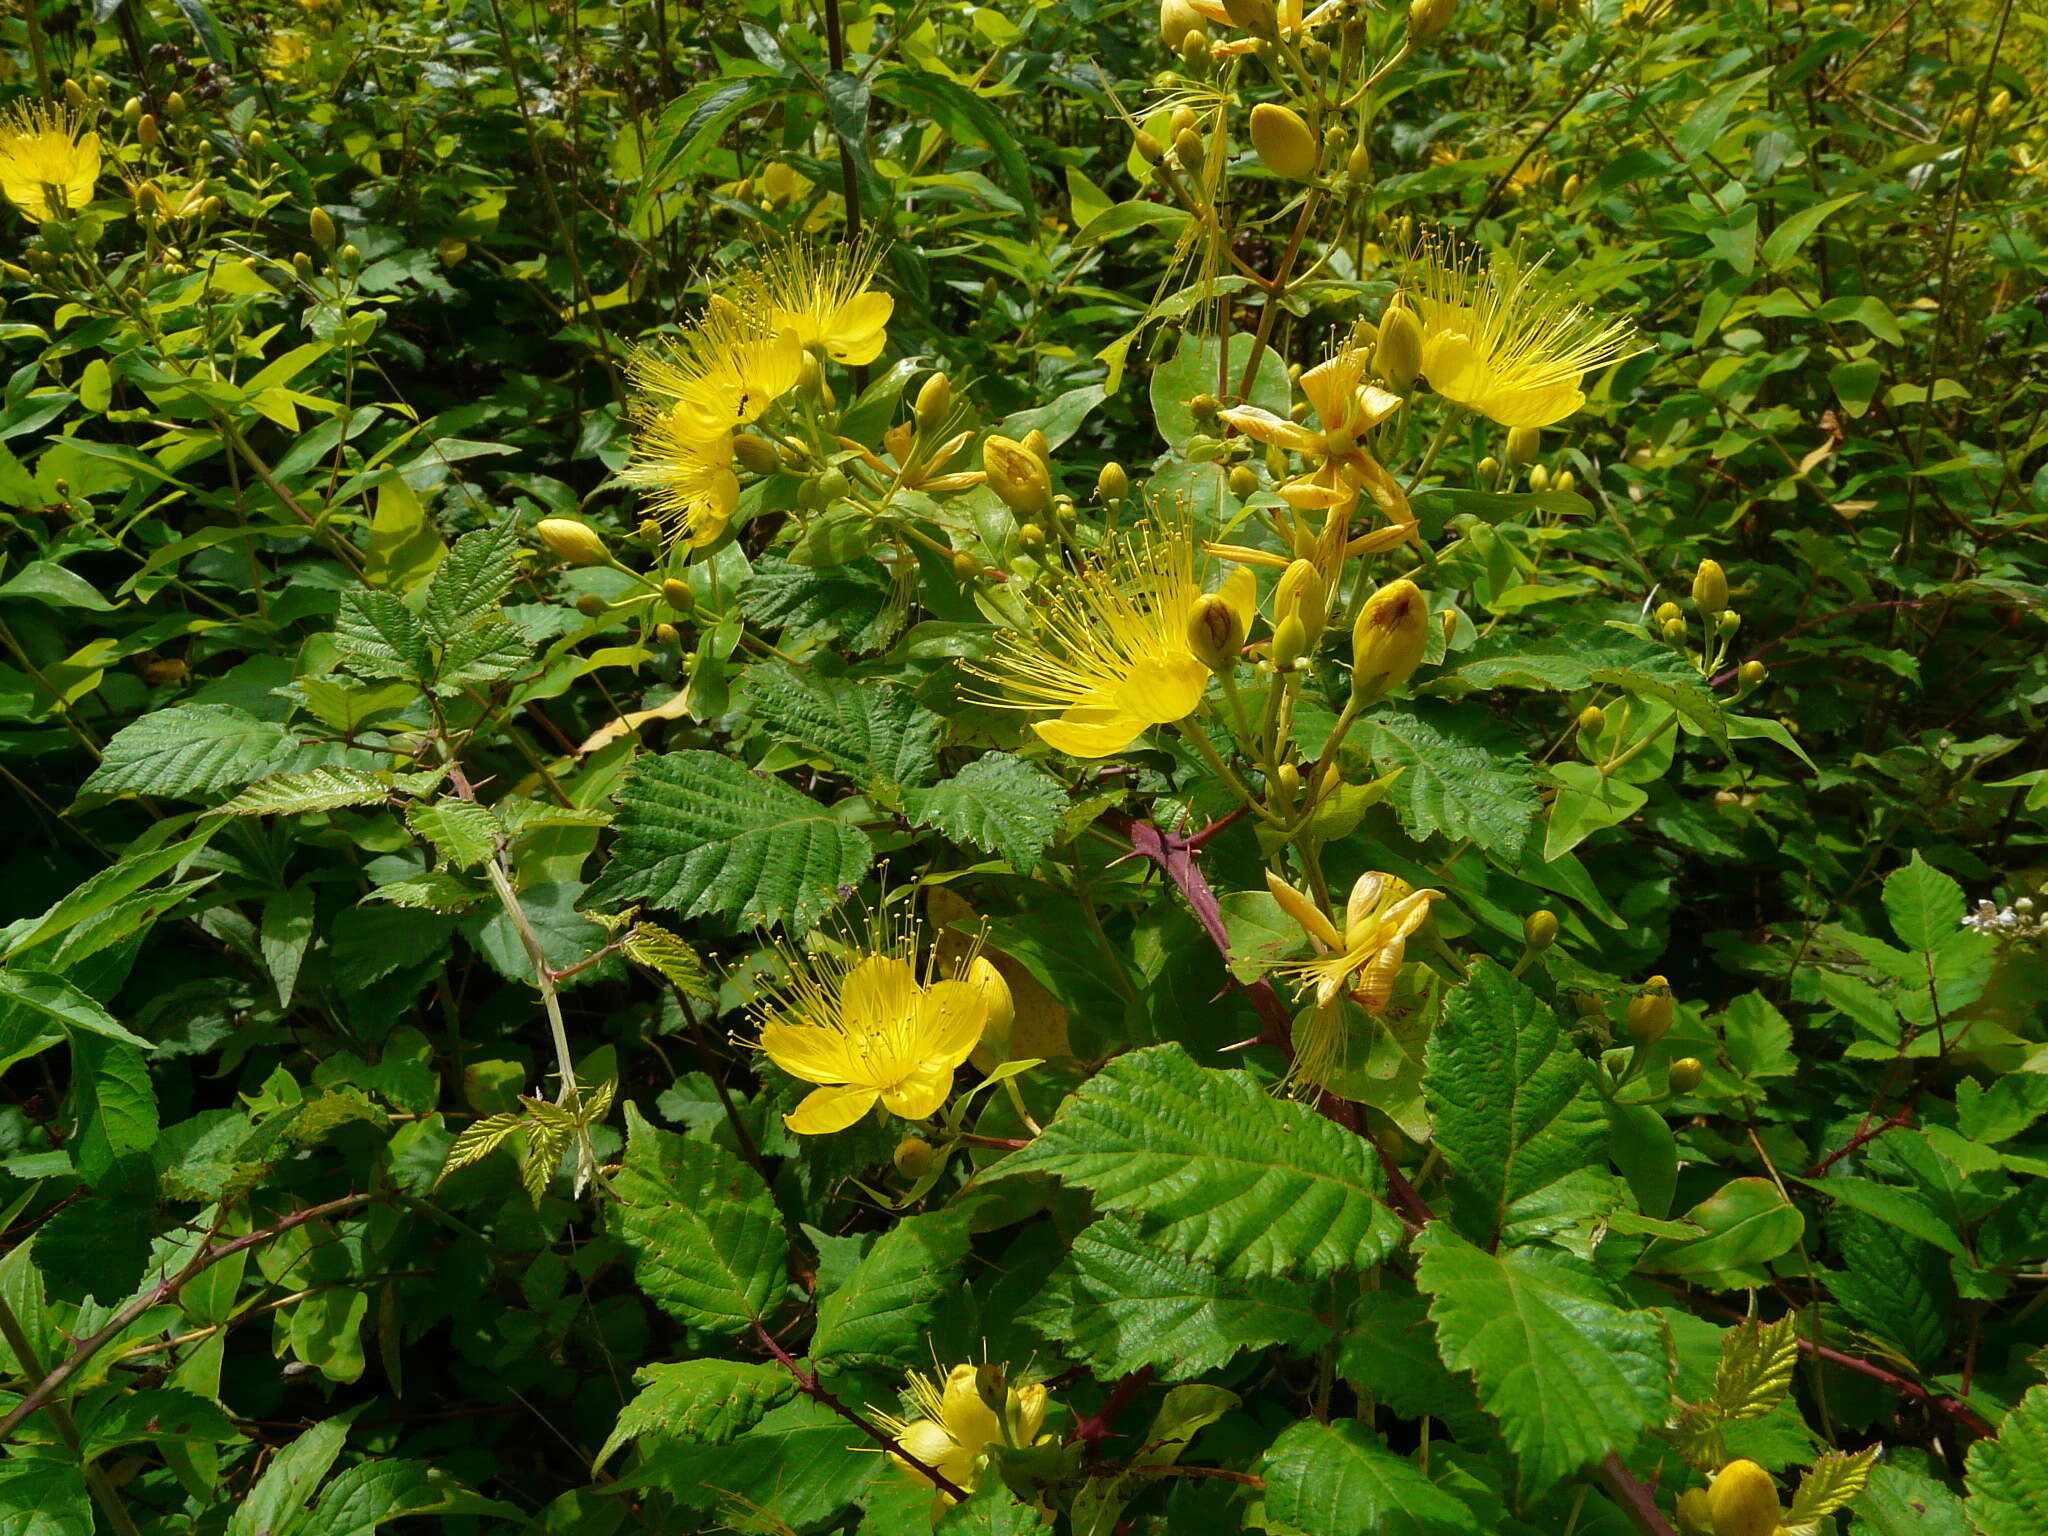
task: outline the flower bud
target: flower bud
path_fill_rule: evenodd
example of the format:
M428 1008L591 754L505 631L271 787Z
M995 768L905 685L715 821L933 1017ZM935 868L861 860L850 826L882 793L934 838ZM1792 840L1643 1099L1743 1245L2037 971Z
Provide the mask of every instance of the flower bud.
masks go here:
M677 614L688 614L694 608L695 600L693 589L684 581L673 577L664 581L661 589L663 600Z
M1676 602L1666 601L1655 610L1654 618L1660 626L1683 618L1683 611Z
M1703 1080L1704 1072L1703 1064L1696 1057L1683 1057L1672 1063L1669 1073L1670 1086L1673 1092L1679 1094L1688 1094L1697 1088Z
M1305 650L1312 649L1320 638L1327 621L1327 594L1315 563L1307 559L1296 559L1283 572L1275 588L1274 607L1276 626L1290 616L1302 624Z
M1186 640L1191 653L1214 673L1226 674L1234 669L1245 640L1245 625L1239 611L1219 593L1204 593L1195 598L1189 608L1186 623Z
M1576 172L1567 177L1560 190L1561 201L1569 203L1575 200L1583 185L1582 179Z
M1606 721L1604 711L1598 705L1587 705L1577 717L1576 729L1581 749L1590 757L1594 751L1596 741L1605 729Z
M1714 1536L1709 1493L1706 1488L1695 1488L1682 1493L1676 1503L1676 1523L1681 1536Z
M637 539L648 546L658 547L663 541L664 533L661 524L653 518L643 518L638 522L635 532Z
M310 255L302 250L294 254L292 261L293 268L299 277L304 278L309 277L314 269Z
M1197 28L1186 34L1179 52L1184 69L1193 76L1202 77L1208 74L1213 63L1213 49L1205 29Z
M1762 684L1768 676L1767 668L1759 661L1752 659L1742 663L1738 670L1738 678L1742 685L1753 688Z
M76 79L68 78L63 82L63 91L67 104L76 109L86 108L90 99L86 92Z
M317 246L324 250L332 247L337 237L337 229L331 217L322 207L316 205L312 208L309 218L311 236Z
M1531 491L1538 494L1546 493L1550 487L1550 475L1547 467L1541 464L1536 464L1529 471L1528 483Z
M1421 663L1429 639L1430 617L1425 597L1412 581L1402 577L1381 587L1361 607L1353 625L1352 693L1374 700L1403 686Z
M436 243L436 257L443 268L451 270L465 261L468 253L468 242L453 236L445 236Z
M2009 89L2001 88L1987 102L1985 113L1987 119L1993 122L2001 121L2010 113L2013 103L2013 98Z
M935 1152L931 1145L921 1137L907 1136L899 1143L892 1156L892 1161L899 1174L908 1179L915 1180L924 1176L932 1167L935 1160Z
M1204 17L1186 0L1160 0L1158 19L1160 38L1167 50L1176 54L1180 53L1188 33L1202 29Z
M1120 504L1128 495L1130 488L1128 474L1120 463L1112 460L1104 465L1098 476L1097 489L1098 499L1110 505Z
M1255 37L1270 37L1278 32L1278 17L1274 0L1223 0L1224 10L1234 25Z
M1373 357L1373 368L1395 390L1405 390L1411 386L1421 371L1422 353L1422 332L1416 317L1404 307L1390 304L1381 317L1378 340Z
M963 582L973 581L983 574L982 562L970 552L962 550L954 553L951 563L955 578Z
M1164 157L1166 148L1157 137L1148 131L1139 128L1134 135L1134 146L1142 159L1149 164L1158 164Z
M1363 186L1371 181L1371 158L1367 144L1362 141L1351 149L1346 159L1345 175L1353 184Z
M363 258L360 249L352 243L343 245L338 254L338 265L345 274L353 275L360 270Z
M1781 1521L1782 1512L1774 1485L1768 1473L1754 1461L1743 1459L1731 1462L1716 1476L1709 1491L1708 1505L1714 1536L1773 1536Z
M1557 936L1559 924L1555 913L1548 908L1540 908L1526 916L1524 927L1525 945L1531 952L1539 952L1551 946Z
M250 153L260 153L267 145L267 136L259 129L253 129L247 134L245 142L247 149Z
M1204 153L1201 138L1191 129L1183 129L1176 133L1173 142L1174 153L1180 165L1190 172L1198 172L1203 163Z
M1661 630L1662 638L1669 643L1681 643L1686 637L1686 627L1682 619L1666 621Z
M138 125L143 114L142 102L139 97L131 96L123 106L122 114L125 124L132 129Z
M1270 655L1276 669L1282 672L1292 672L1310 649L1306 628L1298 616L1290 615L1277 621L1270 645Z
M679 644L680 634L676 626L670 622L664 621L654 626L653 636L657 644L667 649L673 649Z
M1719 635L1724 639L1732 637L1740 626L1740 615L1732 610L1724 609L1718 616L1717 627Z
M1176 136L1184 131L1194 131L1198 130L1200 120L1193 107L1185 104L1173 108L1169 118L1169 133Z
M1291 803L1298 797L1302 782L1300 771L1297 765L1289 762L1280 765L1274 775L1275 783L1284 801Z
M836 466L829 466L818 474L814 484L820 507L828 506L846 497L852 489L850 479L844 471Z
M734 436L732 442L733 457L740 466L752 473L765 476L776 473L781 467L781 456L774 445L758 435L740 432Z
M1569 470L1563 470L1556 475L1553 484L1553 489L1560 493L1569 493L1575 490L1576 482L1575 474Z
M1216 418L1220 410L1220 403L1215 395L1204 392L1191 397L1186 403L1190 412L1198 421Z
M1052 487L1046 462L1020 441L998 435L991 435L984 444L983 465L989 485L1012 511L1027 515L1043 512L1051 503Z
M1702 612L1716 615L1727 608L1729 592L1726 576L1718 562L1708 559L1700 562L1692 582L1692 598Z
M1442 33L1451 21L1455 6L1455 0L1411 0L1408 15L1408 33L1411 41L1418 43L1428 42Z
M1626 1010L1626 1024L1631 1040L1640 1049L1648 1049L1664 1036L1675 1019L1676 1005L1667 980L1663 975L1652 975L1642 990L1629 1000Z
M539 522L536 531L543 544L558 558L568 565L583 567L605 564L610 556L603 539L585 523L568 518L549 518Z
M602 596L594 593L587 593L578 598L574 606L579 613L588 618L597 618L607 614L610 606Z
M1250 135L1253 147L1262 163L1276 175L1288 180L1302 181L1314 176L1320 156L1316 140L1304 120L1289 108L1270 103L1261 103L1253 108L1250 119Z
M1026 522L1019 529L1018 544L1027 551L1035 552L1043 547L1046 541L1046 534L1044 528L1036 522Z
M948 375L943 372L935 372L923 383L915 399L914 414L919 425L933 431L942 423L950 408L952 399L952 389Z
M173 91L168 97L165 104L166 114L174 120L181 118L188 109L188 103L181 92Z
M1231 494L1240 500L1248 499L1258 491L1260 483L1259 474L1250 464L1240 463L1230 470L1227 479L1228 488Z
M157 120L153 114L144 113L137 122L136 127L138 139L144 149L151 150L157 147L160 137Z

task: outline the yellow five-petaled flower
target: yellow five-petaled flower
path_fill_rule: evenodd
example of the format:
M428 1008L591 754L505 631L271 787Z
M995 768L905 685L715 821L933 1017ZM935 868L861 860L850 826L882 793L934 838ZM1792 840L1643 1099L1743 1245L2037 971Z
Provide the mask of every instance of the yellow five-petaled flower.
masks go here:
M33 107L18 108L0 119L0 190L27 219L36 223L63 218L89 203L102 165L98 134L86 131L83 120L64 110Z
M901 1449L966 1493L978 1486L986 1452L993 1446L1029 1447L1039 1438L1048 1405L1047 1388L1041 1383L1011 1384L1005 1367L962 1364L949 1369L942 1386L923 1372L909 1372L907 1394L915 1414L908 1418L870 1409ZM931 1480L902 1456L894 1456L897 1465L929 1485Z

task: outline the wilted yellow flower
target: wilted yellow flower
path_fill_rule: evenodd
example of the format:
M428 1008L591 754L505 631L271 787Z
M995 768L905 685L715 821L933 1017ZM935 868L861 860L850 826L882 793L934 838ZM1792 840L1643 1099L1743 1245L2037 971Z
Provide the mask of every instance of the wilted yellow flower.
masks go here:
M1344 13L1344 0L1330 0L1310 10L1302 0L1189 0L1190 8L1201 17L1220 26L1248 31L1254 35L1219 43L1213 51L1221 57L1254 51L1261 35L1274 35L1298 43L1312 30Z
M1346 991L1370 1013L1382 1011L1388 1000L1409 939L1427 917L1430 905L1445 894L1434 888L1415 889L1398 876L1374 871L1359 876L1349 895L1342 933L1306 894L1267 872L1267 886L1284 911L1302 927L1320 953L1316 958L1280 967L1281 972L1297 980L1305 990L1313 986L1317 1006L1327 1008Z
M633 455L621 478L645 491L648 507L672 540L685 537L697 548L713 543L720 537L737 508L740 487L733 465L735 440L731 431L701 437L692 417L681 404L664 407L643 405L636 409Z
M628 367L635 383L664 406L669 429L680 439L706 444L758 419L778 398L796 385L803 367L804 348L793 331L764 332L730 302L714 300L704 317L679 338L637 350Z
M1312 461L1311 471L1280 486L1279 495L1300 510L1325 512L1342 524L1364 489L1399 523L1413 521L1397 485L1361 442L1363 436L1400 407L1402 398L1365 381L1371 358L1364 348L1349 347L1303 374L1300 383L1319 425L1296 422L1251 405L1221 411L1222 421L1254 440L1300 454Z
M917 964L917 927L877 917L842 949L821 955L786 954L788 976L770 986L754 1010L760 1026L759 1048L782 1070L817 1086L784 1121L797 1134L827 1134L850 1126L878 1102L898 1117L921 1121L938 1111L951 1089L954 1073L973 1051L992 1013L1008 1003L1008 988L989 984L978 949L944 975L933 953Z
M872 241L827 249L807 240L789 240L765 248L755 267L737 277L729 296L768 334L792 333L802 349L820 348L836 361L850 366L871 363L886 345L886 325L893 312L893 297L872 288L884 249Z
M1507 427L1544 427L1566 418L1583 405L1582 379L1588 373L1645 349L1627 322L1607 321L1569 299L1557 279L1507 253L1494 253L1481 264L1477 255L1451 259L1438 247L1426 247L1410 281L1409 292L1423 329L1423 373L1438 395L1476 410Z
M914 1415L907 1418L870 1408L877 1423L909 1454L963 1491L972 1492L979 1483L986 1451L992 1446L1027 1447L1039 1440L1048 1405L1047 1388L1041 1383L1011 1384L1006 1367L962 1364L949 1369L942 1386L924 1372L910 1371L905 1392ZM891 1456L895 1464L930 1486L937 1486L900 1457Z
M987 665L969 668L1001 689L974 701L1003 707L1059 711L1057 718L1033 721L1033 730L1056 749L1080 758L1099 758L1124 750L1148 728L1181 720L1198 708L1212 673L1188 644L1187 617L1201 590L1195 576L1193 537L1184 525L1149 524L1111 546L1108 556L1060 582L1030 633L1008 632ZM1247 584L1231 584L1222 595L1243 606L1240 619L1247 628L1252 617Z
M64 217L90 203L101 163L98 135L85 131L84 118L64 108L20 107L0 119L0 190L31 223Z

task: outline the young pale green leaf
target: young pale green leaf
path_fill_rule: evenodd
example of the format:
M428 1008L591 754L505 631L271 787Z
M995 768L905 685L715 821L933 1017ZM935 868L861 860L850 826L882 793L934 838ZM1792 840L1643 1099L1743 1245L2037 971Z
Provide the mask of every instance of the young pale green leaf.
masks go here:
M655 923L640 920L634 923L621 940L621 950L629 959L655 972L681 992L705 1001L716 1000L702 961L693 948L675 934Z
M942 721L901 689L882 682L861 683L769 661L746 670L740 693L760 721L777 736L824 755L838 770L871 789L894 793L929 783L935 776Z
M954 841L1002 855L1023 874L1030 874L1058 831L1067 799L1057 782L1025 760L1009 753L989 752L937 786L911 791L905 798L906 814L916 823L936 828Z
M518 1113L502 1112L478 1119L463 1130L450 1147L441 1170L435 1181L437 1186L453 1173L482 1160L527 1124L527 1116Z
M968 1247L967 1207L958 1206L902 1219L880 1237L852 1273L819 1301L816 1328L809 1351L818 1364L840 1369L888 1369L918 1364L929 1356L925 1334L946 1291L951 1288Z
M1295 1271L1314 1277L1380 1263L1399 1238L1399 1226L1380 1198L1384 1178L1366 1143L1295 1101L1275 1097L1244 1073L1201 1067L1176 1043L1126 1053L1108 1065L1067 1102L1045 1133L997 1167L993 1177L1045 1172L1091 1190L1098 1210L1128 1212L1151 1242L1246 1280Z
M859 882L872 862L873 848L865 834L810 798L727 757L705 751L682 751L640 760L619 794L618 839L611 861L588 894L586 905L603 910L642 901L693 917L714 911L758 926L780 921L801 931L839 902L841 888Z
M785 1274L786 1242L774 1203L758 1174L721 1146L660 1131L628 1105L628 1154L613 1186L621 1201L612 1218L617 1234L636 1255L636 1273L642 1289L663 1308L690 1325L718 1333L739 1333L756 1320Z
M1019 1320L1109 1380L1149 1364L1165 1380L1185 1380L1221 1366L1245 1350L1282 1343L1301 1355L1320 1349L1332 1336L1332 1320L1320 1311L1312 1288L1277 1279L1238 1281L1145 1241L1119 1216L1100 1219L1075 1239L1071 1250L1020 1315Z
M316 812L385 801L391 793L390 775L346 767L328 766L299 772L275 774L263 778L208 814L216 816L286 815Z
M1741 1323L1729 1329L1722 1339L1722 1357L1717 1369L1710 1401L1715 1412L1725 1423L1760 1418L1771 1412L1788 1394L1798 1358L1797 1318L1789 1313L1771 1324Z
M145 795L178 798L204 798L224 790L239 788L285 767L301 749L284 727L225 704L179 705L143 716L108 740L100 764L80 787L79 795Z
M1969 1451L1965 1481L1969 1527L1976 1536L2048 1536L2048 1386L2036 1386L2007 1414L1995 1439L1978 1440Z
M634 1374L640 1390L625 1406L593 1464L600 1468L620 1447L635 1439L665 1439L705 1445L725 1445L754 1426L770 1409L796 1395L796 1379L780 1364L699 1358L644 1366Z
M1831 1452L1821 1456L1804 1474L1783 1522L1791 1536L1814 1536L1824 1518L1849 1504L1863 1491L1876 1460L1882 1453L1882 1446L1873 1446L1856 1453Z
M1565 1035L1550 1007L1493 961L1481 959L1473 966L1468 984L1454 993L1427 1047L1424 1092L1435 1118L1436 1145L1452 1171L1454 1197L1461 1220L1473 1234L1489 1238L1499 1232L1511 1205L1579 1168L1604 1165L1607 1122L1590 1084L1587 1064Z
M1664 1412L1670 1388L1669 1349L1661 1322L1653 1312L1627 1310L1612 1301L1607 1284L1590 1266L1553 1249L1519 1248L1501 1257L1472 1245L1441 1222L1432 1222L1416 1240L1418 1287L1432 1297L1430 1308L1446 1363L1475 1377L1484 1408L1500 1423L1531 1493L1546 1488L1606 1455L1626 1448Z
M1438 707L1422 712L1391 711L1371 716L1371 750L1376 767L1383 773L1397 767L1405 770L1392 784L1388 798L1407 833L1420 841L1439 832L1453 839L1469 838L1485 851L1519 849L1541 807L1529 765L1519 742L1504 736L1480 714Z
M1290 1425L1266 1452L1260 1471L1266 1482L1265 1516L1288 1531L1334 1535L1371 1532L1376 1536L1482 1536L1483 1528L1472 1510L1432 1481L1414 1463L1392 1451L1369 1426L1355 1420L1320 1423L1311 1419Z
M489 809L470 801L449 797L430 803L415 803L406 808L406 820L411 829L433 847L442 868L460 870L476 868L495 855L504 831Z

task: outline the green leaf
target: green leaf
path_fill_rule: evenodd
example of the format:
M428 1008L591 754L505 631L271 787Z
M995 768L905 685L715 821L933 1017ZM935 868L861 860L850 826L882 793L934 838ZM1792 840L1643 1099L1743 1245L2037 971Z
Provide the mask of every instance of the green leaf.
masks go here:
M1490 959L1475 962L1467 986L1453 993L1427 1048L1424 1092L1435 1118L1435 1143L1452 1171L1454 1196L1461 1216L1475 1236L1497 1235L1513 1203L1582 1167L1604 1164L1608 1124L1590 1084L1589 1066L1566 1037L1550 1007Z
M1147 1240L1198 1261L1219 1264L1227 1276L1254 1279L1298 1270L1309 1277L1369 1268L1385 1258L1399 1238L1399 1226L1380 1198L1384 1178L1366 1143L1298 1102L1274 1096L1246 1073L1201 1067L1176 1043L1130 1052L1109 1064L1066 1102L1042 1135L998 1166L995 1178L1042 1171L1091 1190L1097 1210L1131 1213Z
M689 1510L720 1507L747 1518L754 1530L816 1530L826 1525L878 1475L899 1476L884 1469L842 1418L823 1405L802 1399L776 1407L754 1428L723 1446L660 1444L644 1452L642 1464L628 1482L657 1484Z
M44 1274L47 1293L58 1300L81 1302L90 1297L104 1307L114 1307L131 1295L142 1281L148 1263L154 1231L154 1200L145 1192L90 1197L63 1206L37 1228L32 1243L35 1262Z
M153 1043L122 1026L91 997L63 978L20 969L0 969L0 1029L17 1038L32 1032L40 1032L53 1025L123 1043L146 1051L155 1049Z
M905 813L917 824L934 827L955 842L974 846L1006 858L1021 874L1029 875L1058 832L1067 803L1062 786L1041 770L1014 754L992 751L933 788L912 790L905 798Z
M930 782L936 775L941 719L900 689L882 682L860 683L772 662L749 667L742 680L742 698L778 739L785 739L824 755L834 767L869 788L895 793Z
M361 590L342 593L333 640L342 663L360 677L400 679L424 684L434 677L435 662L428 634L418 618L396 595L385 592Z
M95 1522L82 1470L73 1461L17 1454L0 1461L0 1536L94 1536Z
M796 1381L782 1365L701 1358L644 1366L634 1374L640 1390L623 1408L593 1467L601 1467L623 1444L635 1439L656 1437L706 1445L724 1445L753 1427L768 1411L796 1394Z
M1426 1300L1404 1284L1397 1288L1365 1292L1354 1302L1338 1341L1337 1366L1339 1373L1406 1418L1440 1418L1464 1436L1468 1426L1485 1426L1471 1382L1449 1370L1438 1353L1435 1328L1427 1316Z
M1598 673L1634 674L1672 685L1698 686L1698 673L1673 649L1610 625L1569 622L1546 634L1505 637L1481 644L1445 679L1479 689L1513 687L1573 692L1595 686Z
M1726 1422L1741 1422L1766 1416L1787 1396L1799 1357L1796 1316L1789 1314L1769 1324L1747 1321L1733 1326L1722 1337L1722 1354L1713 1385L1711 1403L1718 1416Z
M330 766L299 772L276 774L263 778L208 814L218 816L301 814L382 802L391 795L391 774Z
M80 787L80 795L146 795L203 799L220 791L240 787L286 766L300 749L282 726L226 704L178 705L144 716L119 732L106 744L101 762Z
M1721 1288L1762 1284L1760 1267L1794 1248L1804 1232L1804 1219L1797 1207L1789 1203L1771 1180L1759 1177L1734 1179L1686 1213L1685 1219L1705 1230L1698 1238L1657 1238L1637 1262L1645 1272L1689 1275Z
M387 1522L409 1516L491 1516L503 1520L524 1518L518 1507L479 1496L427 1461L403 1458L382 1458L359 1463L338 1474L322 1491L301 1536L366 1536Z
M478 867L494 856L505 831L490 810L473 802L450 797L429 804L416 802L406 808L406 822L415 833L433 846L440 867L464 870Z
M1883 1446L1872 1446L1855 1453L1829 1452L1818 1458L1803 1476L1790 1506L1785 1513L1784 1526L1795 1536L1811 1536L1822 1519L1852 1502L1865 1488L1871 1468L1883 1450Z
M431 574L447 555L446 548L414 489L401 477L394 474L379 486L365 554L365 579L372 585L404 593Z
M1471 1245L1441 1222L1432 1222L1416 1240L1418 1287L1433 1297L1430 1308L1446 1363L1475 1377L1484 1407L1498 1420L1533 1492L1545 1489L1605 1455L1625 1449L1664 1414L1670 1383L1667 1340L1657 1314L1617 1307L1601 1277L1590 1266L1558 1251L1523 1247L1500 1257Z
M1884 883L1883 901L1892 929L1902 945L1911 950L1933 951L1960 929L1966 906L1965 896L1958 882L1926 863L1916 851L1911 862L1890 875Z
M1841 1267L1828 1276L1828 1289L1851 1318L1907 1360L1933 1371L1945 1354L1958 1300L1948 1258L1934 1245L1904 1235L1874 1216L1848 1206L1837 1206L1826 1221Z
M1823 222L1835 212L1858 200L1863 194L1859 191L1840 196L1799 210L1782 221L1762 243L1760 253L1765 266L1774 270L1782 266L1803 247Z
M1963 1500L1946 1486L1924 1475L1896 1466L1881 1464L1873 1468L1868 1486L1853 1507L1855 1536L1971 1536L1971 1526L1965 1514Z
M1681 161L1690 161L1712 147L1723 131L1729 118L1747 94L1771 76L1773 70L1765 68L1750 73L1724 85L1704 100L1679 128L1673 138L1673 149Z
M426 630L444 646L496 615L499 603L517 577L519 540L516 522L509 518L494 528L473 531L460 538L436 571L426 593L423 615Z
M948 77L935 71L892 63L885 66L874 78L875 94L943 126L953 143L979 143L993 152L1005 189L1018 204L1020 226L1027 231L1037 227L1031 164L1002 110Z
M1559 786L1547 819L1544 858L1551 861L1571 850L1593 833L1622 823L1640 811L1649 797L1644 789L1612 775L1605 775L1588 763L1558 762L1547 771Z
M226 1525L226 1536L297 1536L307 1522L306 1504L339 1455L346 1436L346 1425L339 1419L330 1419L305 1432L273 1456L249 1493L235 1508Z
M1048 1529L1040 1512L1031 1504L1020 1501L997 1476L990 1476L976 1489L965 1503L947 1509L933 1529L935 1536L1041 1536Z
M1918 1190L1885 1185L1860 1177L1836 1174L1825 1179L1810 1182L1808 1186L1824 1196L1868 1214L1929 1243L1956 1258L1967 1259L1967 1251L1955 1228L1937 1212L1931 1201Z
M780 921L801 931L840 901L840 889L864 878L874 853L866 835L808 797L727 757L705 751L682 751L640 760L619 793L618 838L611 861L587 895L588 905L605 911L640 900L694 917L713 911L758 926Z
M1019 1320L1110 1380L1149 1364L1167 1381L1185 1380L1224 1365L1243 1350L1284 1343L1297 1354L1312 1354L1332 1338L1332 1320L1320 1312L1309 1288L1274 1279L1240 1282L1146 1242L1120 1216L1102 1218L1076 1238L1067 1257L1051 1272L1037 1296L1023 1308Z
M1353 1420L1324 1423L1303 1419L1282 1432L1266 1452L1259 1471L1265 1480L1265 1516L1288 1530L1320 1536L1481 1536L1481 1528L1473 1512L1408 1460L1392 1451L1368 1425Z
M816 1363L844 1369L881 1369L916 1365L929 1356L926 1333L944 1292L956 1286L955 1276L968 1248L967 1207L957 1207L904 1218L882 1235L848 1277L820 1300L810 1352Z
M1483 850L1519 849L1541 807L1522 745L1491 725L1482 714L1420 705L1416 713L1393 711L1370 716L1371 752L1378 770L1404 769L1387 796L1408 835L1421 841L1439 832L1455 840L1469 838Z
M2048 1536L2048 1386L2036 1386L2006 1415L1995 1440L1980 1440L1969 1449L1965 1482L1969 1525L1975 1536Z
M693 1326L725 1334L739 1333L759 1318L770 1296L785 1279L786 1243L775 1205L759 1176L735 1155L712 1143L692 1140L652 1127L628 1104L628 1154L612 1185L621 1202L613 1218L618 1236L636 1253L636 1274L642 1289L668 1312Z
M70 1147L75 1166L88 1184L97 1186L124 1156L149 1149L159 1129L158 1108L154 1088L141 1052L118 1040L91 1034L74 1036L72 1044L73 1072L72 1092L79 1126Z

